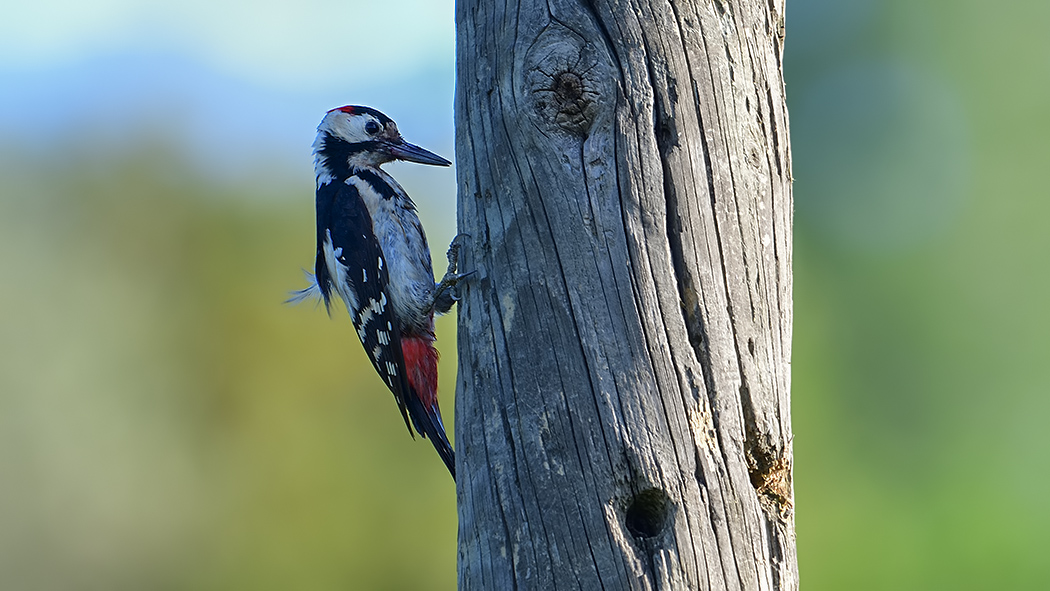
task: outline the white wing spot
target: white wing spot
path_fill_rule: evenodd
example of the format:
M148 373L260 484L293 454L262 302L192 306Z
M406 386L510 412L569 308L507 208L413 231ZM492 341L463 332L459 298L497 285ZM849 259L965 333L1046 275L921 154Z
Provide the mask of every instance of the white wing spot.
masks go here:
M385 345L389 345L389 333L385 331L379 330L377 333L377 339L381 344Z
M362 269L363 281L363 283L367 283L367 269Z
M396 376L397 374L396 366L391 362L387 362L386 367L387 371L390 376Z
M384 264L382 256L381 256L379 257L378 258L378 268L381 269L382 269Z

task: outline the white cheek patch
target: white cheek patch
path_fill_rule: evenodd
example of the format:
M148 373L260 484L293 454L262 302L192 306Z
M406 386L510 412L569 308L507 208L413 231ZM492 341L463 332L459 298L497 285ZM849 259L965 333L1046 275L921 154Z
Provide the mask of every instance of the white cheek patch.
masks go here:
M352 143L370 140L371 136L363 129L371 117L356 116L335 109L326 115L318 128L319 132L325 132Z

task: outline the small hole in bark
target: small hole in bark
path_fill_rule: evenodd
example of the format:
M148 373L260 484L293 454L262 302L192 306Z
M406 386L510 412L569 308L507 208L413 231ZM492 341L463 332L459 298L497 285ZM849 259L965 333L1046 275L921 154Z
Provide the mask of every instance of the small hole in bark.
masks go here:
M748 349L751 356L754 356L755 350L755 346L753 338L749 338L748 341Z
M670 510L670 500L666 493L659 489L652 488L644 491L635 496L627 508L625 519L626 525L633 536L641 539L654 537L662 533L667 524Z

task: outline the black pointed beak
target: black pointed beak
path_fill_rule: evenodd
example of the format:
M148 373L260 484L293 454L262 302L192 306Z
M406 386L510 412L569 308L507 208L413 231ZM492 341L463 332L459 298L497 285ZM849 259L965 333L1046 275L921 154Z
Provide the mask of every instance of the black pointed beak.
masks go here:
M450 166L452 163L446 159L420 147L401 140L389 145L389 153L396 159L405 161L438 166Z

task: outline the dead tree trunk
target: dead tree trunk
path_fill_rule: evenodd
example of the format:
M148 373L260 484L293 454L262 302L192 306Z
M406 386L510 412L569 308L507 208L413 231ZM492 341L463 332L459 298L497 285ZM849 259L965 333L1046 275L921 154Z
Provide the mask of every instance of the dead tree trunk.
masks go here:
M791 322L791 199L788 125L782 76L783 0L510 0L502 2L459 0L457 7L457 145L460 231L466 234L461 268L477 272L463 290L460 307L456 437L458 454L459 586L461 590L798 589L792 501L789 401Z

